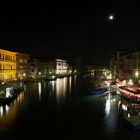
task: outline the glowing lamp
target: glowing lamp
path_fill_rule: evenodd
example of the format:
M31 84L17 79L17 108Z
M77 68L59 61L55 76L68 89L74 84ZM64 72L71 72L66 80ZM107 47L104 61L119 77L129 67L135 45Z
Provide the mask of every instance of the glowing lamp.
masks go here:
M128 83L129 85L133 85L133 82L131 78Z
M139 74L139 72L137 70L135 73L135 77L138 78Z

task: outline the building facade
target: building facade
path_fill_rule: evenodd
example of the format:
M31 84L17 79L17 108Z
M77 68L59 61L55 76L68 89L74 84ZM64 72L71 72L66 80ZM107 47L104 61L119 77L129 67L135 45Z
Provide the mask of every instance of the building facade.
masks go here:
M113 54L110 60L110 67L113 77L115 78L132 79L138 80L140 77L140 51L118 51L114 54Z
M47 73L52 74L67 74L68 72L68 65L66 60L59 59L55 59L48 62L48 68Z
M67 73L68 65L66 60L58 59L56 59L54 63L56 64L55 67L56 65L55 73L58 74L66 74Z
M30 56L31 55L27 54L16 52L16 63L17 69L16 67L17 71L17 79L22 80L23 79L27 79L25 78L29 77L29 64Z
M32 59L30 62L30 71L29 69L30 75L29 73L30 77L32 77L33 79L42 78L46 78L47 74L47 63L40 61L37 59Z
M83 74L84 72L84 66L83 59L78 57L79 58L70 58L68 61L68 62L72 68L72 73Z
M46 78L51 76L67 74L77 73L77 70L79 73L81 69L76 67L73 70L73 65L68 65L67 60L59 59L49 60L51 61L45 62L43 60L43 62L37 59L31 59L29 54L21 53L17 52L13 52L1 49L0 50L0 81L2 82L6 82L16 80L24 80L42 78Z
M16 72L17 74L16 67L16 53L14 52L9 51L1 49L0 50L0 81L8 81L15 80L16 78Z

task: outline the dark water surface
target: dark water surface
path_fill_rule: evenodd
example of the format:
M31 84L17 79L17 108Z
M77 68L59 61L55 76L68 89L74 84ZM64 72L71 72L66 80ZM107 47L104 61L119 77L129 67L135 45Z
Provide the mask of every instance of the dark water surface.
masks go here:
M110 95L102 96L94 96L88 93L89 81L87 77L74 76L72 77L68 77L55 80L57 81L45 82L27 83L24 87L25 91L21 93L17 100L16 100L9 106L0 106L0 138L9 139L35 139L57 139L82 139L80 138L89 139L98 139L102 138L107 139L140 139L140 131L136 132L133 132L124 127L118 109L118 103L120 100L118 96L108 96Z

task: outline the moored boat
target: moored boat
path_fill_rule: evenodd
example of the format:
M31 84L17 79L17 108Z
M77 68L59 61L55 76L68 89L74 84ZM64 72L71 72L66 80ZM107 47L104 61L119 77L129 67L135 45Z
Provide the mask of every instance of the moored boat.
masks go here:
M134 104L130 105L132 106L128 106L126 112L125 111L123 120L124 126L125 126L130 129L133 130L140 130L140 105Z
M120 119L123 121L120 121L124 123L122 123L123 125L123 126L133 131L140 130L140 104L138 103L133 103L128 101L128 100L123 99L119 101L118 104L118 110L120 115Z
M120 86L118 90L120 92L120 96L121 95L127 98L127 99L131 99L129 100L136 102L140 102L140 85L132 85L130 86Z
M132 116L130 117L124 117L124 125L130 129L133 130L140 130L140 116Z
M105 87L97 87L95 88L90 92L95 95L101 94L107 91L107 88Z
M19 94L23 91L23 87L20 87L20 85L12 85L5 87L1 88L0 95L0 104L9 104L14 100L17 98L18 94Z

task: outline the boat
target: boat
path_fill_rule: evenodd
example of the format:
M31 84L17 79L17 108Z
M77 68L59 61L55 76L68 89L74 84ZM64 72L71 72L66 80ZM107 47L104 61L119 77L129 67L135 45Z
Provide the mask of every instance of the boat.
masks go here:
M123 122L124 126L130 129L135 131L136 130L140 130L140 104L136 105L138 104L132 104L130 108L130 106L128 106L126 112L124 114L123 118Z
M118 102L118 108L120 116L120 118L123 120L121 121L124 127L128 128L128 129L133 131L140 130L140 104L138 103L133 103L123 98Z
M134 102L140 102L140 85L133 85L129 86L120 86L118 89L118 90L120 94L121 95L126 98Z
M124 120L123 124L124 122L124 126L125 126L130 129L133 130L140 130L140 116L133 116L129 117L125 117Z
M9 104L14 100L17 98L18 94L19 94L23 91L23 87L20 87L20 85L11 85L1 88L0 93L0 104Z
M101 94L107 91L107 88L105 87L96 87L90 92L95 95Z

